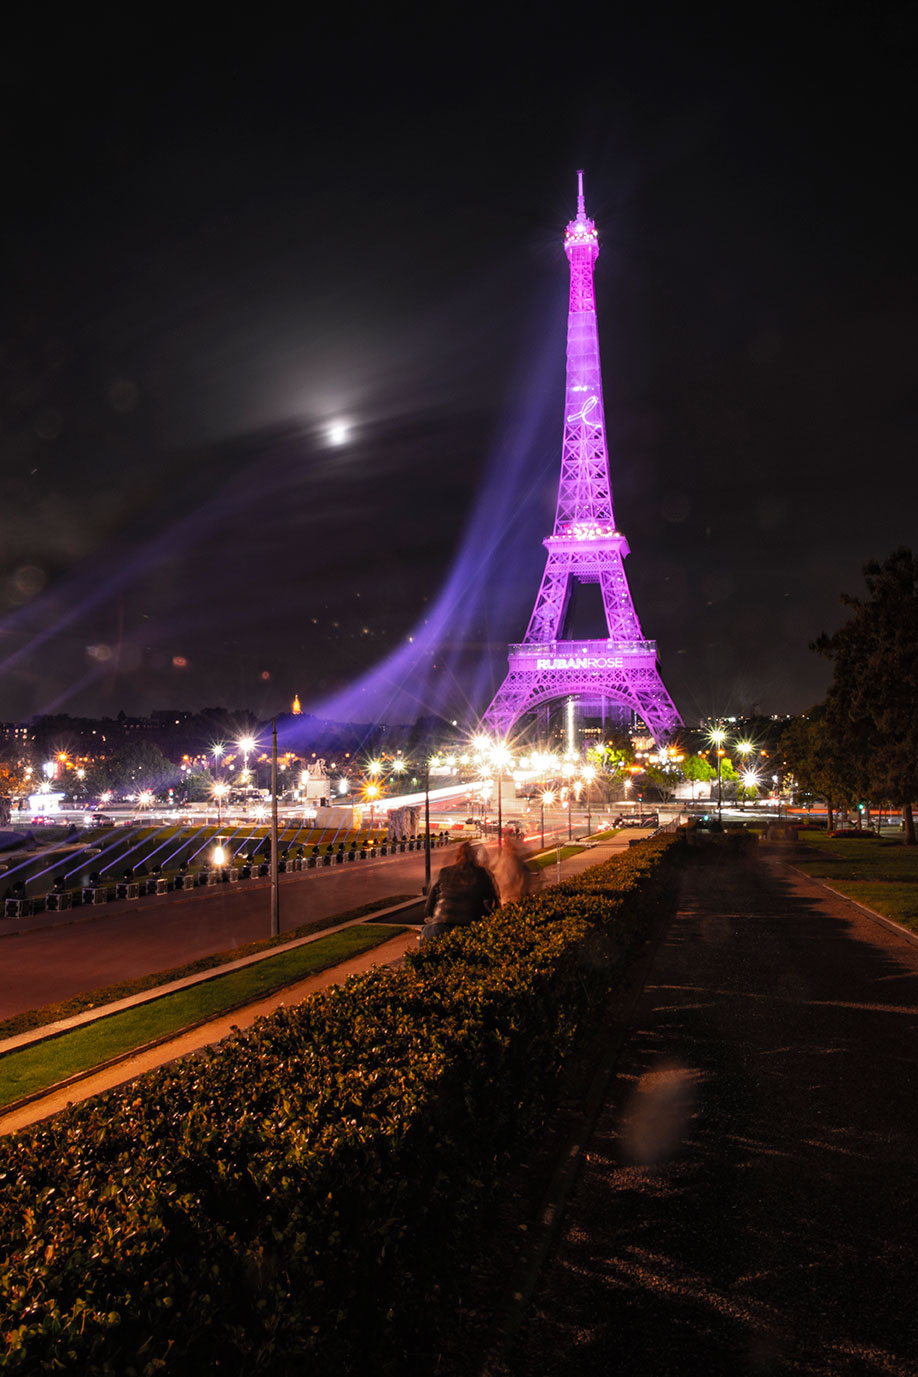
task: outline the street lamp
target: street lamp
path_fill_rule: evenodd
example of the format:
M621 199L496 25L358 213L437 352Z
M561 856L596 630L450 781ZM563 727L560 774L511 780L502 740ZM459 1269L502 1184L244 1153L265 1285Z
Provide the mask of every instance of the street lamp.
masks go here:
M745 800L748 792L756 791L759 780L759 776L755 770L746 770L743 774L742 778L743 788L743 795L742 806L745 807Z
M755 749L753 743L747 740L743 740L736 743L736 749L741 758L744 769L743 781L744 791L741 800L741 807L744 811L745 805L745 790L747 786L747 777L751 774L755 777L755 772L748 769L747 756Z
M722 744L726 737L726 731L718 725L709 733L709 738L716 748L717 768L718 812L718 821L721 821L722 809L721 759L723 754Z
M431 878L431 853L430 830L430 797L429 793L430 775L430 756L425 756L424 790L425 794L425 867L424 894L429 893Z
M256 744L254 738L250 736L246 736L239 739L237 743L238 748L243 752L244 761L243 776L243 781L247 783L249 774L248 765L248 756L255 748Z
M581 773L586 787L587 807L588 818L587 822L588 828L588 836L592 831L591 808L591 786L596 777L597 771L595 766L589 764L584 766Z
M271 787L271 877L270 931L272 936L278 936L280 931L279 916L279 850L278 827L278 770L277 747L277 725L275 717L272 722Z
M498 848L502 848L502 775L503 769L512 759L510 751L503 745L499 744L493 747L491 754L492 762L496 768L497 774L498 829Z
M213 785L212 793L217 805L218 827L221 825L222 813L222 802L228 791L228 786L222 782L218 782Z
M547 790L541 794L541 845L544 850L545 843L545 809L546 805L550 806L554 802L555 796L552 790Z

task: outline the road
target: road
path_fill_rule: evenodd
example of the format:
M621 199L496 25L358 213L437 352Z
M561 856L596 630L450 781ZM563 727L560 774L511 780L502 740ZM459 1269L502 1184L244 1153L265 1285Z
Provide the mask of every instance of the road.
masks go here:
M553 1377L773 1374L918 1374L918 1325L914 1303L915 1203L918 1182L918 948L779 864L737 865L689 871L678 914L658 951L552 1254L529 1314L511 1371Z
M4 919L0 928L0 1019L109 985L173 968L269 935L270 907L269 881L260 879L74 910L61 914L43 914L18 921ZM370 901L422 894L425 859L423 850L280 876L280 931L290 931L307 922L335 917ZM435 848L431 858L432 877L449 861L453 847ZM602 850L601 854L611 854L647 832L631 830ZM564 874L595 861L591 852L562 864ZM556 872L550 866L545 878L549 883Z
M0 937L0 1018L66 999L74 995L177 966L269 935L270 903L268 880L253 880L86 909L78 908L60 916L60 925L45 926L54 915L40 915L16 925L5 919ZM326 919L376 899L421 893L424 876L424 852L409 853L280 876L280 929L285 932L315 919ZM447 848L433 852L432 868L434 876L450 852Z

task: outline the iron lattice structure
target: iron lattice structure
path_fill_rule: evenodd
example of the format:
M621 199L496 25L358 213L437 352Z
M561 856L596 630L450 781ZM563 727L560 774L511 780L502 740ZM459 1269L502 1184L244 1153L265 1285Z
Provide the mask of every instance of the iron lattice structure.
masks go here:
M606 698L636 711L659 745L681 725L680 717L661 679L655 642L643 637L623 566L630 548L614 521L605 426L593 270L599 247L595 222L586 216L582 172L578 172L578 210L565 233L565 251L570 262L570 300L568 321L565 413L558 498L553 533L544 541L548 554L545 572L523 642L509 646L509 668L505 680L482 719L482 728L505 737L520 716L551 700L567 697ZM608 635L605 640L562 640L573 581L600 584Z

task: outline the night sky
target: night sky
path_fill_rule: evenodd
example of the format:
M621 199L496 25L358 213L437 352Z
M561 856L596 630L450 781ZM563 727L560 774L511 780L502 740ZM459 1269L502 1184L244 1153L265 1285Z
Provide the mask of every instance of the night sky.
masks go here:
M472 722L505 674L507 641L521 639L533 606L555 508L562 422L568 267L561 245L581 166L601 245L596 280L615 515L633 550L626 567L645 634L658 640L664 679L687 723L708 714L800 712L823 695L829 672L807 643L842 620L841 591L860 592L862 563L916 542L916 405L915 6L743 10L732 28L712 11L500 7L374 11L330 7L293 28L249 11L205 33L135 16L9 33L5 46L0 403L0 720L52 711L91 715L222 705L275 714L298 692L306 708L348 720L405 720L427 710Z

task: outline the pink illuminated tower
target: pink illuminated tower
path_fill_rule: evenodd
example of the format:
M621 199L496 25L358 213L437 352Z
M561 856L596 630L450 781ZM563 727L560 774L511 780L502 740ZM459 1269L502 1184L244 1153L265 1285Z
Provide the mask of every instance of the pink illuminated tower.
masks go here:
M593 272L599 249L595 223L585 213L582 172L578 172L578 211L565 233L565 251L570 261L570 300L568 321L565 414L558 499L553 533L544 541L548 554L545 572L523 643L509 645L509 673L481 721L483 728L504 738L521 716L552 700L573 697L594 703L603 700L635 711L659 745L682 723L660 675L655 642L644 639L622 564L630 549L614 521L605 428ZM600 584L608 638L572 641L564 638L572 581Z

